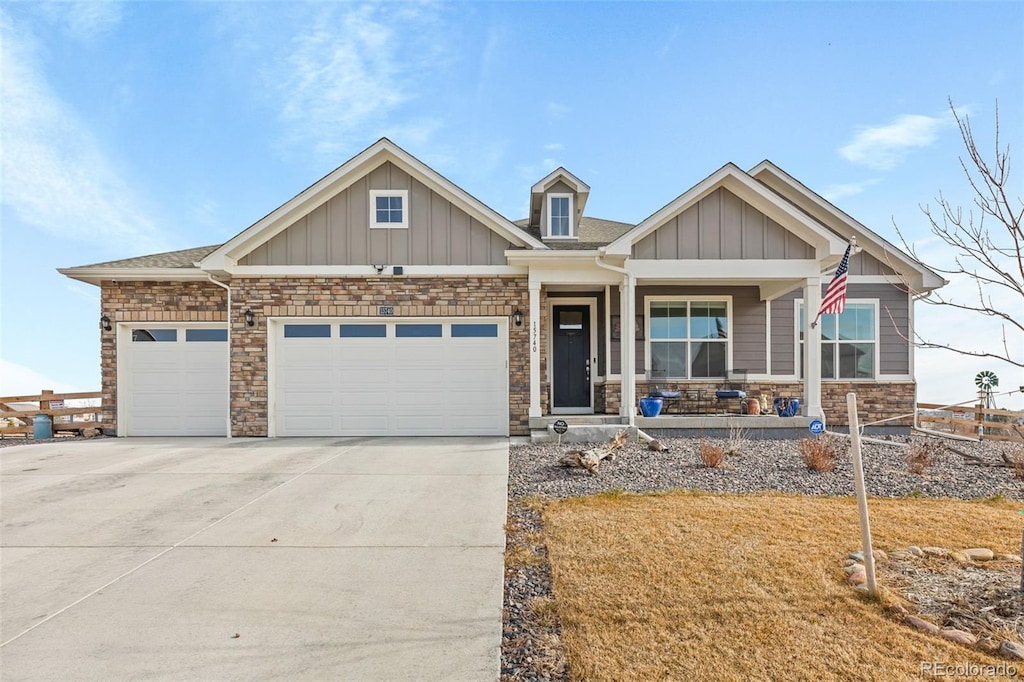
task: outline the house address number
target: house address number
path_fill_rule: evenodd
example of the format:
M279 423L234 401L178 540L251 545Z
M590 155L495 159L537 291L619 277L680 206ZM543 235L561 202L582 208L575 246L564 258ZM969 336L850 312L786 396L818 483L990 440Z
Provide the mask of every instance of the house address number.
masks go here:
M390 316L394 315L394 306L380 306L378 309L378 315L385 316Z

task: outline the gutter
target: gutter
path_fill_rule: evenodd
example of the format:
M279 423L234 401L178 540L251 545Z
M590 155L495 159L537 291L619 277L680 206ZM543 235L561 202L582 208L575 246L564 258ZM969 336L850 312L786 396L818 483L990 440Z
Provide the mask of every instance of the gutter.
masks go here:
M227 293L227 355L228 353L227 392L228 408L227 413L226 436L229 441L232 437L231 420L231 359L232 355L231 334L232 323L231 322L232 300L232 294L230 286L214 278L213 274L208 274L208 281L225 289Z

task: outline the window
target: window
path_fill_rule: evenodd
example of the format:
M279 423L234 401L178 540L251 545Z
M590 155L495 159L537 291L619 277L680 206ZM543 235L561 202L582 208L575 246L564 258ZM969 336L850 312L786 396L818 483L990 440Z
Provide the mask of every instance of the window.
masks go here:
M386 325L382 324L341 324L339 330L340 338L386 338Z
M548 237L572 237L572 194L549 194L548 199Z
M398 324L396 327L396 338L420 338L427 337L440 338L442 335L442 324Z
M217 329L202 328L198 329L185 329L185 342L225 342L229 339L227 329Z
M454 323L451 327L451 336L454 338L492 337L496 338L498 335L498 326L495 324L464 324Z
M370 190L370 228L408 228L408 190Z
M852 302L848 300L844 312L839 315L822 315L818 322L821 333L821 378L826 379L874 379L877 353L877 302ZM797 327L800 374L803 377L804 305L802 301L798 301Z
M327 324L284 324L284 338L331 338L331 325Z
M651 370L662 376L675 379L722 377L726 375L729 352L729 300L660 300L650 302L648 312L650 331L650 342Z
M177 342L177 329L132 329L132 342Z

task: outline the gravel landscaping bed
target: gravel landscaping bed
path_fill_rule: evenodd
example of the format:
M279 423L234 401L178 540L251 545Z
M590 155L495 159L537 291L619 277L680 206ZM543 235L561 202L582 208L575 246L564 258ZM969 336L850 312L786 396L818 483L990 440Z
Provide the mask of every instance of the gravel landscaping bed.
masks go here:
M645 444L629 443L618 451L614 460L603 462L596 477L581 469L560 467L557 463L566 453L582 448L577 444L518 445L510 448L509 477L509 529L518 528L514 541L524 543L522 528L539 529L538 513L521 502L529 496L565 498L614 490L642 493L682 488L725 493L745 493L765 491L810 495L853 495L854 489L850 447L842 447L834 470L824 473L810 472L800 456L796 440L761 440L730 443L724 439L704 440L740 453L728 456L722 468L704 468L698 455L699 439L663 439L668 451L652 452ZM864 443L861 451L868 494L875 497L921 496L972 499L1000 496L1024 500L1024 480L1015 477L1014 468L969 464L967 458L947 448L996 464L1003 462L1003 453L1014 453L1014 446L1003 443L979 443L941 440L949 446L938 454L922 474L911 473L905 460L906 447ZM541 566L512 567L506 570L502 680L569 680L557 638L558 624L539 616L528 606L551 598L550 576L545 563ZM546 549L538 544L533 551L546 559ZM910 438L894 437L890 442L906 444ZM527 534L539 541L539 533Z

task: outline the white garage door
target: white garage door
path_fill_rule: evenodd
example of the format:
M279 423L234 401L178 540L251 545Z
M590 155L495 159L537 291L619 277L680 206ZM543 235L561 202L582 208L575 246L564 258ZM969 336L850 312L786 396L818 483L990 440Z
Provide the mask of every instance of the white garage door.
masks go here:
M120 431L129 436L199 435L225 435L228 406L228 387L227 329L198 325L178 325L174 326L136 326L122 332L119 356L119 375Z
M358 321L348 320L284 322L273 325L272 432L279 436L408 435L507 435L509 418L508 400L507 329L505 320L462 318L455 320Z

